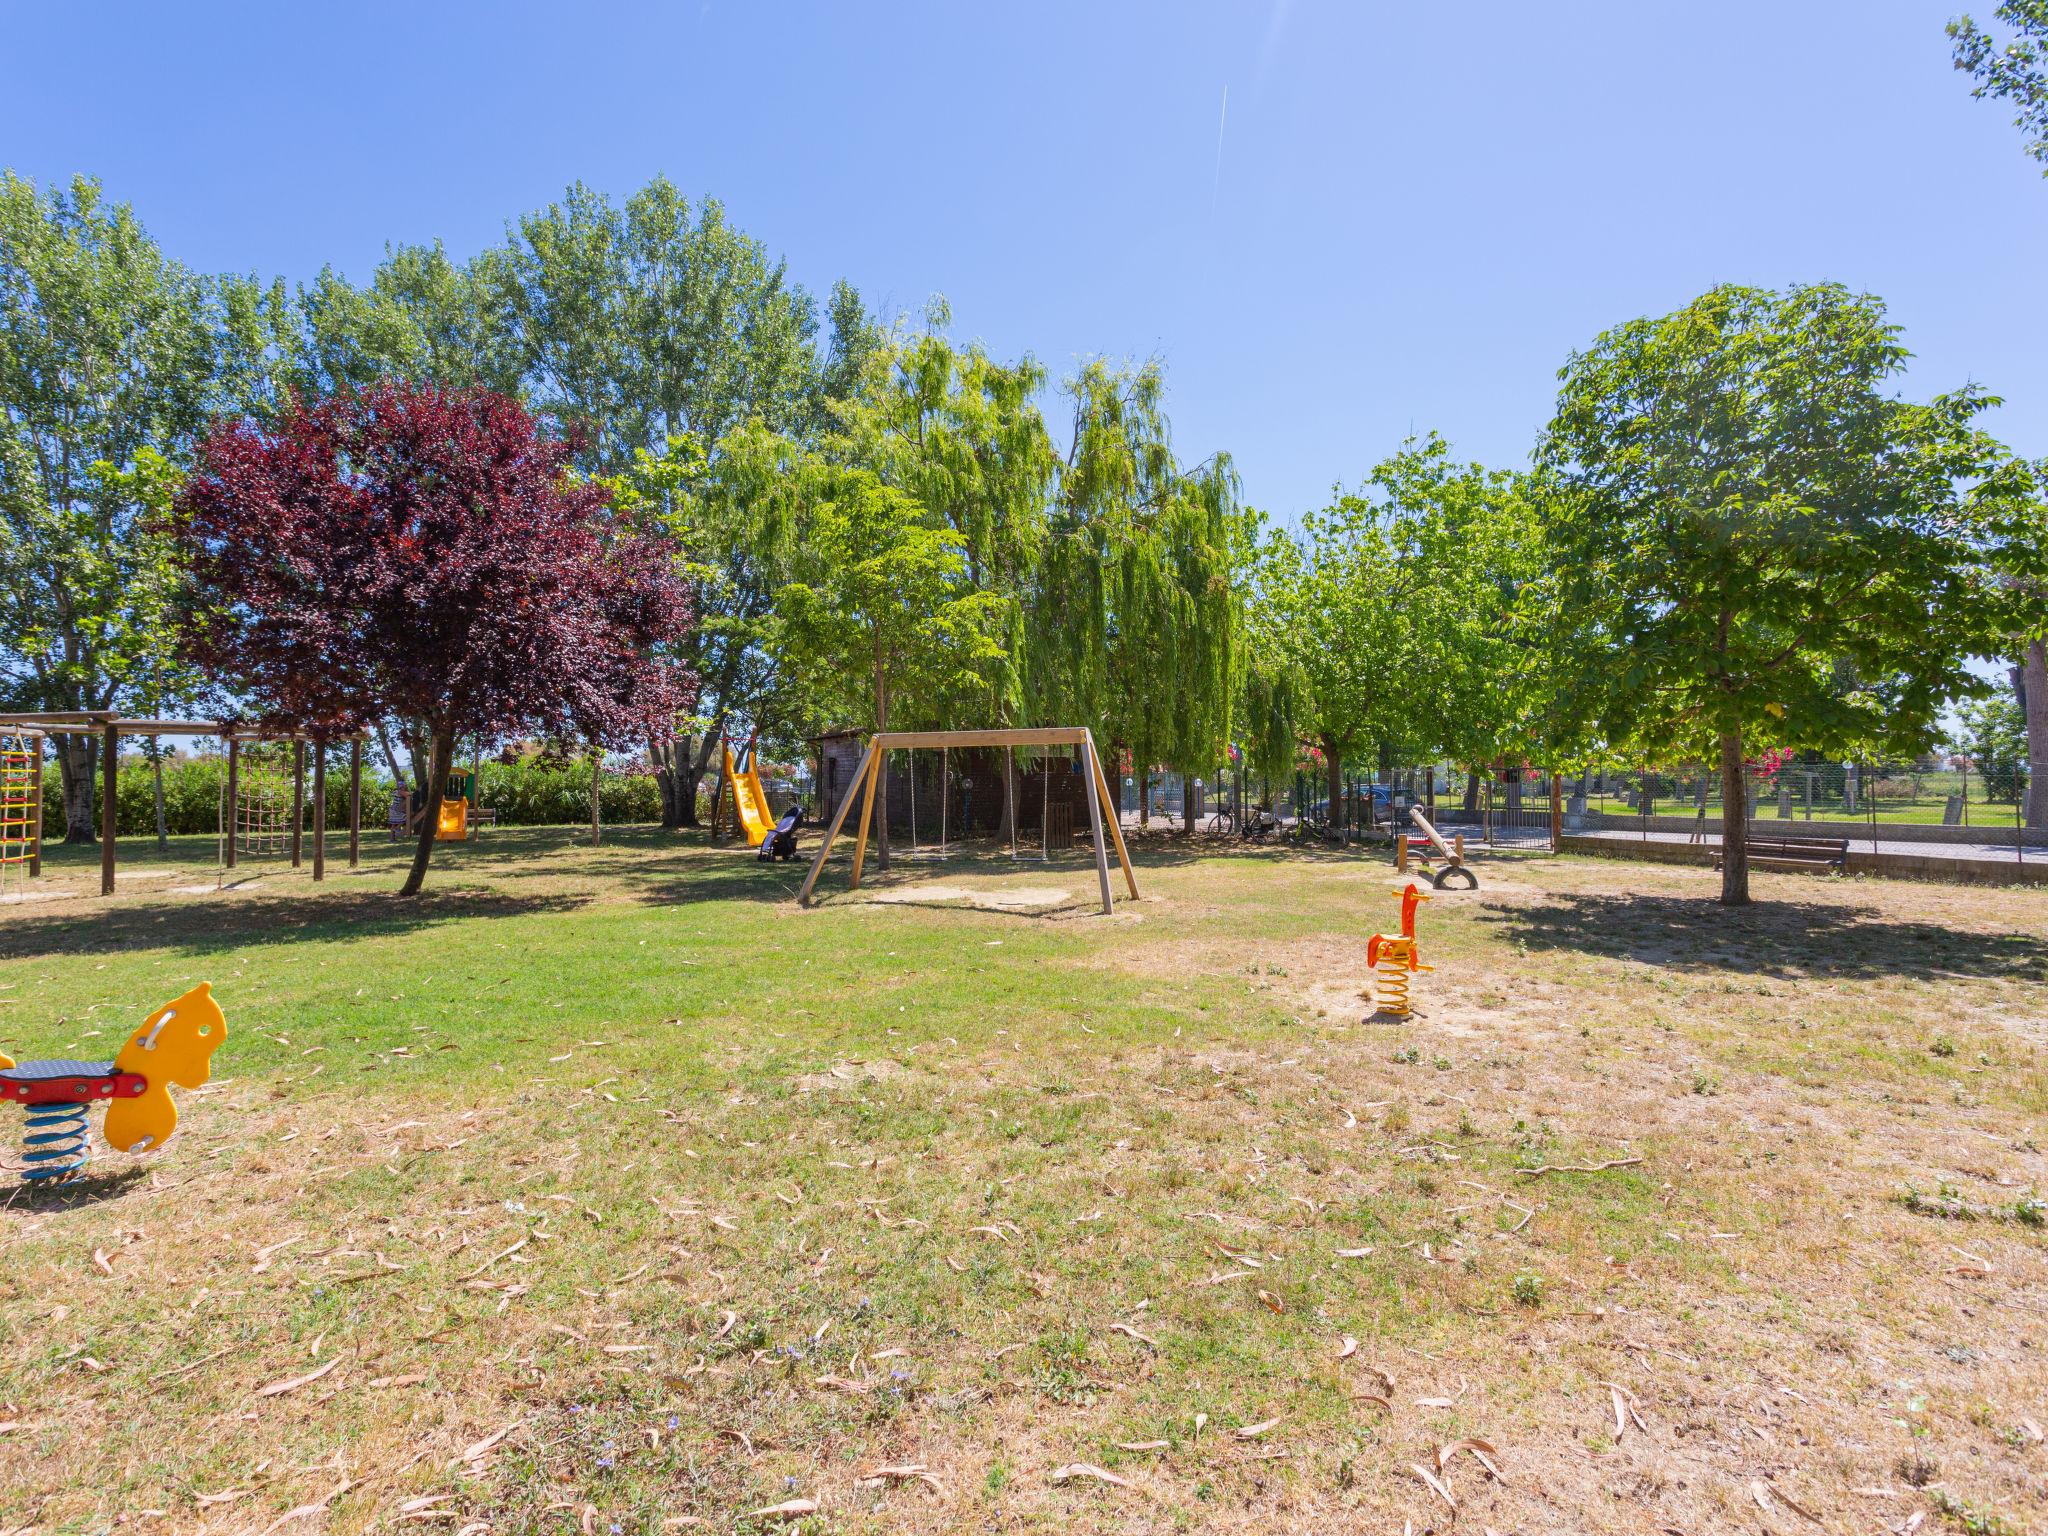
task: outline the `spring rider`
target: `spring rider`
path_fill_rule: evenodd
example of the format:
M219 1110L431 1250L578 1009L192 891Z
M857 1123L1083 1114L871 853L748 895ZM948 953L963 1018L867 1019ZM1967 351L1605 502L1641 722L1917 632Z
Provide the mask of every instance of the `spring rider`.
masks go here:
M1395 893L1402 897L1400 934L1396 935L1375 934L1368 940L1367 965L1374 970L1378 1012L1396 1017L1407 1017L1411 1011L1409 973L1434 969L1420 962L1415 931L1416 912L1420 902L1431 900L1413 882Z
M89 1158L88 1105L99 1100L107 1104L103 1135L115 1149L134 1153L161 1146L176 1129L177 1111L168 1090L171 1083L193 1089L209 1081L211 1055L226 1038L225 1018L204 982L149 1016L112 1061L42 1060L17 1063L0 1054L0 1100L23 1104L27 1115L23 1179L30 1182L62 1181L79 1175Z

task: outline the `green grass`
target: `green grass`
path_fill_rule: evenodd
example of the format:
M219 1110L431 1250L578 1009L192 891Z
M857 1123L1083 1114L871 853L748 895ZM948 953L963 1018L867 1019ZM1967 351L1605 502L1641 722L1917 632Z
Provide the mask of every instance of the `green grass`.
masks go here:
M1424 907L1417 1017L1370 1023L1363 939L1395 916L1392 871L1357 855L1141 847L1142 902L1095 916L1084 862L904 861L873 884L1064 889L1067 899L1029 913L869 902L836 860L810 913L790 900L803 869L634 828L587 849L571 829L516 829L440 853L424 899L394 901L404 850L379 841L321 886L269 864L251 886L212 894L212 842L124 845L121 893L102 902L89 850L53 850L48 899L0 908L0 1047L17 1056L108 1053L147 1011L200 978L213 981L232 1035L169 1148L144 1162L104 1153L80 1185L13 1198L0 1223L0 1517L47 1532L101 1530L116 1509L168 1528L256 1529L316 1501L329 1527L653 1532L813 1497L816 1530L1273 1528L1442 1516L1409 1466L1467 1433L1497 1445L1505 1486L1462 1458L1446 1471L1472 1520L1619 1530L1739 1519L1752 1457L1736 1441L1674 1437L1697 1401L1784 1384L1831 1405L1812 1432L1871 1449L1805 1472L1793 1496L1847 1509L1903 1445L1886 1392L1839 1382L1839 1338L1923 1382L1973 1508L2019 1507L2032 1450L1998 1437L2041 1383L2038 1366L1982 1378L1928 1342L2034 1325L1973 1281L1979 1323L1945 1312L1926 1260L1958 1227L1900 1202L1903 1183L2010 1210L2039 1172L2040 1061L2001 1023L2048 1003L2048 900L1767 878L1768 909L1721 914L1701 873L1583 861L1488 861L1481 893ZM1973 1222L1965 1239L2016 1284L2043 1262L2037 1224ZM1677 1472L1615 1500L1609 1466L1653 1444ZM1629 1384L1651 1429L1614 1434L1606 1380ZM1105 1467L1138 1487L1050 1479L1071 1461ZM943 1486L860 1475L916 1462ZM2000 1396L1986 1430L1955 1406Z

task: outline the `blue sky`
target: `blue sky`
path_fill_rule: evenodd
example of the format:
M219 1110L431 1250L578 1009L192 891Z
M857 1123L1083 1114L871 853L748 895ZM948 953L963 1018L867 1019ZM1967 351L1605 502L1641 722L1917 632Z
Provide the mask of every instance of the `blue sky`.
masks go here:
M13 66L0 108L0 161L42 182L89 171L190 265L306 279L326 260L363 277L389 240L440 240L463 256L576 178L621 195L663 170L692 195L714 194L820 295L841 275L896 309L945 293L961 330L1005 355L1030 350L1058 376L1085 355L1157 356L1167 365L1178 447L1189 457L1232 450L1253 501L1288 520L1361 476L1411 429L1439 428L1469 457L1520 463L1546 417L1562 359L1607 324L1676 306L1712 283L1834 279L1885 296L1919 358L1907 387L1924 394L1977 379L2008 398L1994 427L2029 455L2048 455L2048 188L1998 104L1975 102L1947 59L1947 5L1888 0L1408 4L1232 3L678 5L186 4L0 5Z

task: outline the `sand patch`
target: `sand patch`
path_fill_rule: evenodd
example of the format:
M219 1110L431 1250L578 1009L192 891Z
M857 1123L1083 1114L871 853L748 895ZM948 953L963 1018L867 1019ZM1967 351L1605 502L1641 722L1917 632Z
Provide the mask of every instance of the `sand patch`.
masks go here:
M875 903L913 905L945 905L960 904L991 911L1037 911L1065 905L1071 898L1072 892L1064 888L1033 886L986 890L940 883L923 883L875 893L869 899Z
M826 1071L798 1075L794 1081L799 1092L808 1093L843 1089L902 1076L904 1068L894 1061L886 1059L871 1059L858 1061L849 1060L836 1063Z

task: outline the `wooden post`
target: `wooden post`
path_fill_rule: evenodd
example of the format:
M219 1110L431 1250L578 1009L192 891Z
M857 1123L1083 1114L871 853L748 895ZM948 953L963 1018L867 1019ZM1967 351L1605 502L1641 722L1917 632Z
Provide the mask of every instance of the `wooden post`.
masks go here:
M1395 833L1395 857L1397 872L1406 872L1409 867L1409 841L1407 833Z
M359 868L360 856L362 746L361 738L352 738L350 753L350 782L348 836L348 864L351 869Z
M1092 763L1092 742L1084 742L1082 750L1083 757L1088 760L1086 793L1090 814L1103 915L1112 915L1113 905L1107 859L1107 841L1104 833L1102 804L1096 789L1096 777Z
M1110 838L1117 852L1131 900L1139 900L1139 893L1120 828L1120 810L1117 799L1110 791L1091 733L1084 730L1084 740L1095 786L1109 820Z
M30 737L31 752L32 838L30 852L29 873L32 878L40 875L44 824L44 782L43 751L44 739L40 734Z
M601 783L602 753L593 751L590 806L591 820L591 847L599 846L601 835Z
M852 868L849 890L857 890L862 871L872 819L876 784L881 774L882 753L871 738L868 756L868 769L863 792L863 800Z
M1562 833L1562 812L1561 783L1554 770L1550 777L1550 816L1551 850L1554 854L1560 849Z
M799 892L799 904L809 906L813 889L825 862L833 841L839 833L875 754L872 744L859 764L854 778L848 786L833 817L824 840Z
M312 877L315 882L324 881L325 861L326 787L327 747L323 738L314 741L314 755L312 784L313 812L312 835Z
M290 841L290 860L293 868L301 867L302 860L302 837L305 807L305 742L295 737L293 744L293 777L292 822Z
M112 895L115 889L117 812L117 769L118 735L114 725L108 724L102 730L102 798L101 895Z
M224 867L231 870L236 866L239 825L239 740L231 735L227 742L227 780L224 830L225 834Z
M1454 857L1462 863L1464 856L1464 836L1462 832L1454 833L1453 846Z

